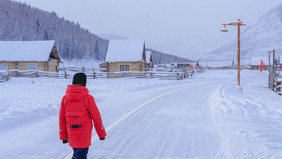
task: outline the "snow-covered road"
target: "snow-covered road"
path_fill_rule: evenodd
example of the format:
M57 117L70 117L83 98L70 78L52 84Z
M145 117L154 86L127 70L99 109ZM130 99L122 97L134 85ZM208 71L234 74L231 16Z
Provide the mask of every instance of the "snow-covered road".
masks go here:
M208 97L211 92L219 86L215 80L207 83L203 82L191 84L185 84L177 87L173 89L169 87L166 91L171 93L165 95L149 103L143 108L133 114L124 121L108 132L109 136L105 142L97 142L93 151L89 153L89 158L105 158L114 159L118 158L122 159L133 158L139 159L160 158L169 158L173 159L182 158L211 158L215 157L220 145L220 139L215 129L215 127L211 119L211 114L209 108Z
M230 70L226 71L211 71L197 75L191 79L180 81L165 81L153 79L136 79L88 80L88 88L95 98L103 118L104 124L108 129L106 141L94 140L88 155L89 159L184 159L208 159L213 158L217 159L268 158L278 159L282 145L282 135L279 135L282 130L282 124L278 121L282 121L282 110L278 105L282 103L282 98L273 92L266 88L267 74L249 71L242 72L243 93L236 86L236 71ZM64 93L66 86L72 79L55 79L51 81L47 78L30 79L16 78L1 84L0 97L0 123L4 129L0 129L1 144L0 149L0 158L38 159L53 158L63 159L73 151L70 147L62 144L58 137L58 112L61 98Z

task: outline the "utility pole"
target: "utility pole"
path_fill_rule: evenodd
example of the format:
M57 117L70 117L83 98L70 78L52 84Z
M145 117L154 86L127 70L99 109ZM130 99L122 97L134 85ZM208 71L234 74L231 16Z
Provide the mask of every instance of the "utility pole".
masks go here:
M238 84L240 87L240 27L242 26L246 26L246 24L243 24L243 23L239 18L237 22L234 22L225 24L221 24L224 25L224 28L220 31L223 32L228 32L228 31L225 27L227 25L233 26L237 26L238 28L238 44L237 59L238 64L237 62L238 67L237 65L238 69Z

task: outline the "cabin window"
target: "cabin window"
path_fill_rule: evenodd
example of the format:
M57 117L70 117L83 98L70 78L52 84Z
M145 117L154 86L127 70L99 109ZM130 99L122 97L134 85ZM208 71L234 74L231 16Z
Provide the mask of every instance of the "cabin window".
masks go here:
M129 65L120 65L120 71L129 71Z
M0 64L0 70L7 70L7 64Z
M37 68L37 64L35 63L27 63L26 66L26 70L36 70Z

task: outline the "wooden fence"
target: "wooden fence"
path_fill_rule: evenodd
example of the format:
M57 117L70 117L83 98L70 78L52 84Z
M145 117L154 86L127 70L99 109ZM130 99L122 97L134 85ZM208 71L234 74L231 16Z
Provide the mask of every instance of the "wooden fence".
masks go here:
M280 57L276 57L275 54L275 50L270 50L268 53L268 62L269 78L268 87L272 90L276 92L280 95L282 95L281 90L282 84L282 76L280 74L281 69L280 68Z
M51 72L44 71L32 70L20 70L14 69L16 70L8 70L7 73L9 77L63 77L64 75L63 73Z
M274 86L273 90L280 95L282 95L282 76L277 76L274 80Z
M121 78L125 77L140 78L156 78L170 80L181 80L185 78L186 78L184 73L180 72L156 72L151 71L143 72L134 72L128 71L130 72L100 72L86 73L86 74L88 78L94 78L92 79L99 78Z
M7 72L0 72L0 83L3 82L5 82L9 80L9 76L8 76Z
M174 72L158 71L147 71L141 72L137 71L135 72L131 71L117 72L95 72L97 71L89 72L85 72L88 78L96 79L99 78L122 78L126 77L137 78L157 78L167 80L181 80L190 76L188 75L192 75L192 72L182 70L182 72L178 71L179 72L173 71ZM66 71L61 71L58 73L54 72L50 72L34 70L9 70L5 73L7 77L46 77L69 78L76 73L78 72L74 71L70 71L64 70Z

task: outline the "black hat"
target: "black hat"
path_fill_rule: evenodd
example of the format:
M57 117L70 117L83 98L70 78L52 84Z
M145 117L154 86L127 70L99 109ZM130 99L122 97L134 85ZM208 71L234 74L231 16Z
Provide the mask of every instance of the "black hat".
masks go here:
M72 84L80 84L84 86L86 86L86 75L83 73L76 73L73 78L73 80Z

